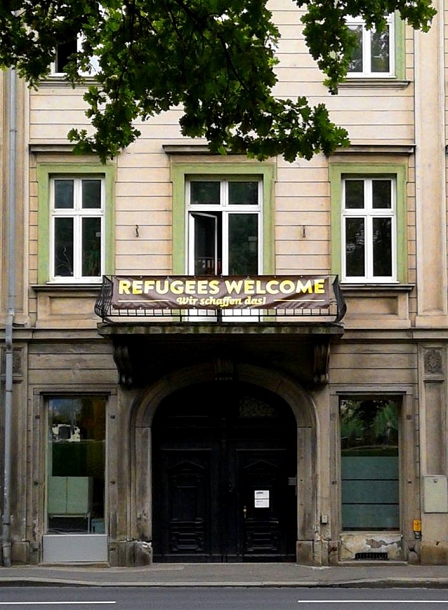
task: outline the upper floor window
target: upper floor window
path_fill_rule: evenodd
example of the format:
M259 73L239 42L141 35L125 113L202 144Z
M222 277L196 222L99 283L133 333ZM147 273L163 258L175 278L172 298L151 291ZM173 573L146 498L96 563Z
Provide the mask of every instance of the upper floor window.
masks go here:
M172 272L179 275L190 274L271 274L275 272L273 230L275 166L272 162L261 162L253 163L243 159L223 161L206 157L193 162L183 160L181 155L172 158L171 174L173 187L173 255Z
M62 176L52 177L50 185L51 230L50 241L51 245L50 266L50 278L59 281L99 281L104 271L104 220L105 198L104 177L91 175L84 177Z
M62 75L66 73L67 65L73 54L81 50L82 44L82 36L74 36L59 44L56 48L56 56L51 68L51 73L54 75ZM93 76L99 71L98 58L94 56L90 58L90 70L80 73L84 76Z
M61 283L79 283L88 284L101 282L101 275L114 273L114 199L115 167L109 164L104 165L98 162L80 163L68 157L57 163L48 163L38 160L36 174L38 186L36 208L38 215L38 237L36 257L37 273L37 284L44 284L48 282Z
M354 52L352 58L348 71L348 77L380 77L395 76L395 55L394 51L395 45L395 20L394 15L389 15L387 19L387 24L386 29L380 32L373 29L368 30L360 17L356 18L348 18L347 23L350 29L357 35L358 45Z
M379 157L368 162L360 162L358 158L340 162L330 162L329 173L331 189L331 240L332 272L340 276L342 282L362 284L407 283L407 222L406 207L407 162L405 158L385 163Z
M252 275L261 273L261 233L262 229L261 216L263 190L261 180L251 176L246 178L237 176L223 179L212 177L195 177L187 180L188 236L188 273L196 275Z
M386 176L358 177L346 175L343 179L342 192L342 209L343 221L342 225L343 257L343 279L351 281L391 281L396 279L396 182L394 178Z

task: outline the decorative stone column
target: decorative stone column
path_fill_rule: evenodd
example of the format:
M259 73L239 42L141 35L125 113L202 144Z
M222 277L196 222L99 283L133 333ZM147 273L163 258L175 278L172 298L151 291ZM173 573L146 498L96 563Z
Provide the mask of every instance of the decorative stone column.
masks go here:
M420 365L423 371L420 387L420 420L422 492L422 524L421 563L426 564L446 564L448 560L448 491L446 442L447 436L447 419L446 346L440 345L425 345L420 347Z
M416 168L415 172L416 198L417 280L418 299L416 327L434 327L447 324L447 272L446 189L445 118L444 19L444 8L442 0L435 0L434 7L438 10L429 33L415 32L415 124Z

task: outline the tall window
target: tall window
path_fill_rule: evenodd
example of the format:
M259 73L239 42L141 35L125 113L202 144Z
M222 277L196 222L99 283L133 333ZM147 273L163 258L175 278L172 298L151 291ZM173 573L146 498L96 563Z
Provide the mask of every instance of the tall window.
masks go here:
M387 19L387 26L385 30L380 32L373 29L368 30L361 18L348 18L347 23L349 27L356 35L358 43L356 50L354 51L348 72L348 76L364 76L368 77L375 76L380 77L389 76L393 76L395 72L394 50L395 44L394 37L394 16L390 15Z
M48 400L49 419L48 438L48 455L47 506L48 520L47 529L48 533L105 533L105 422L106 398L98 396L85 396L81 397L53 397Z
M343 268L343 279L351 281L370 281L377 282L392 281L396 279L396 183L395 179L388 177L359 177L351 176L343 178L342 207L342 240L344 245Z
M99 282L104 271L104 212L105 208L104 183L104 178L94 175L86 177L54 177L51 181L50 189L51 211L51 279L58 281L90 281Z
M342 511L342 529L347 531L366 530L395 530L400 528L399 513L399 472L398 421L399 403L398 399L369 398L364 400L354 399L343 399L340 403Z
M220 179L209 178L205 179L198 178L187 180L188 232L188 273L198 275L236 275L257 274L261 272L261 229L262 181L252 177L247 179L242 178Z

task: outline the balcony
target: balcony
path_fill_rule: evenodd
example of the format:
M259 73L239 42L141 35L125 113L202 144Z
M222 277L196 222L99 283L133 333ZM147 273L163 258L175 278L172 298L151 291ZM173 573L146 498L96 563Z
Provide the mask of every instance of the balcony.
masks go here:
M345 303L339 286L338 277L329 275L315 276L258 276L254 278L208 276L104 276L100 293L95 305L95 312L103 321L112 323L124 318L147 322L165 320L176 322L189 321L236 322L240 319L251 321L305 321L312 317L336 323L341 321L345 313Z
M219 375L226 375L225 371L233 368L227 364L235 360L255 362L262 366L274 366L298 378L303 385L317 387L328 382L329 348L331 342L341 337L344 331L342 323L346 308L337 276L325 275L233 277L223 276L105 276L95 306L95 313L103 320L98 326L98 334L113 341L114 355L120 377L120 383L126 386L138 386L184 365L214 360Z

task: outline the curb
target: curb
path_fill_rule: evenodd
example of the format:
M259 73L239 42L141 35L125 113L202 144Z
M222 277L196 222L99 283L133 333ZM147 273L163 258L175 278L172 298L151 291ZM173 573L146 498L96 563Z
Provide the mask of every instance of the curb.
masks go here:
M64 578L57 578L13 577L0 578L0 587L14 586L18 587L22 586L43 587L59 586L70 587L133 587L137 588L148 587L172 588L176 587L193 588L214 588L218 587L227 588L280 588L406 588L448 588L448 578L423 578L417 579L413 578L363 579L337 581L267 581L263 580L239 581L177 581L173 582L161 581L102 581L95 580L89 581Z

